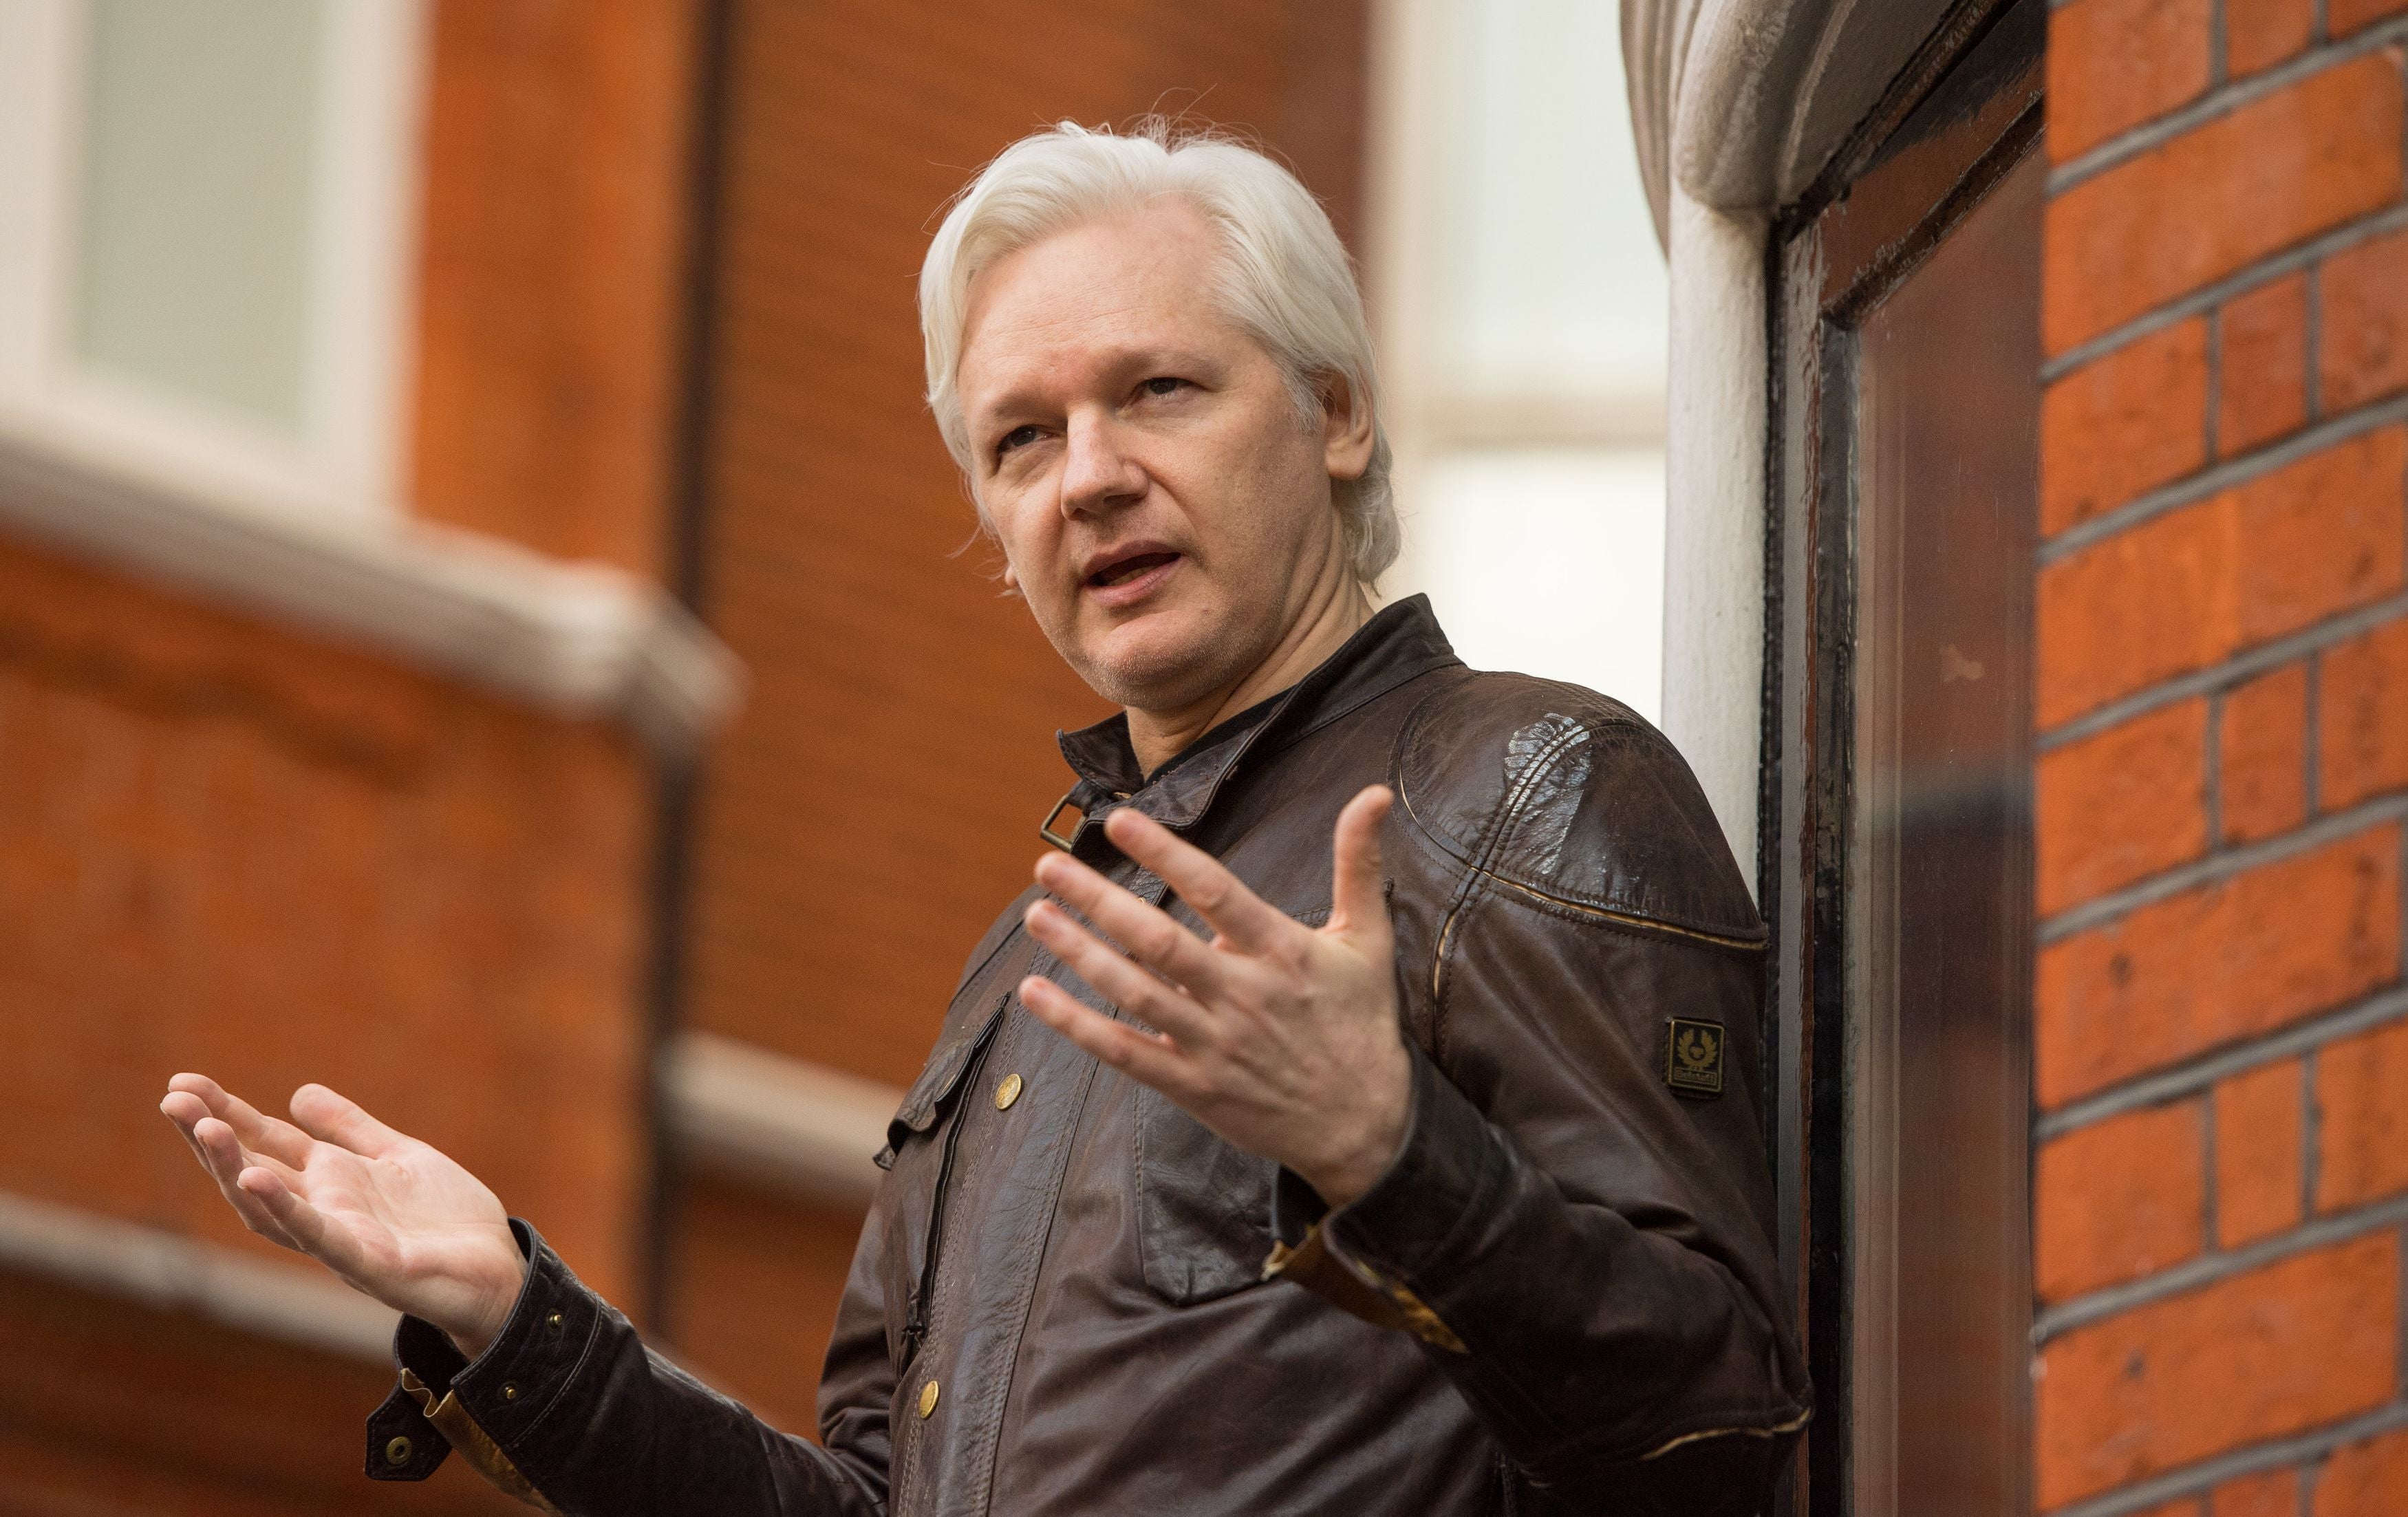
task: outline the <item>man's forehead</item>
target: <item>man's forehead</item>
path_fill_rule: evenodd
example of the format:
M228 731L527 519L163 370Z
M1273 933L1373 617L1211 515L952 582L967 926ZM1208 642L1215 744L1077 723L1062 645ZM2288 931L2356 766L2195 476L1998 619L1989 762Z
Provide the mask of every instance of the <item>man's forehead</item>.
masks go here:
M957 374L968 399L993 405L996 392L1051 377L1064 379L1147 360L1206 361L1247 337L1223 314L1204 255L1218 252L1208 240L1202 249L1147 247L1140 238L1081 238L1075 230L1003 260L975 279ZM991 393L972 398L969 389Z
M1170 310L1185 305L1204 305L1222 248L1218 235L1201 216L1176 202L1074 224L996 258L974 274L968 288L969 326L1003 330L1134 313L1139 308Z

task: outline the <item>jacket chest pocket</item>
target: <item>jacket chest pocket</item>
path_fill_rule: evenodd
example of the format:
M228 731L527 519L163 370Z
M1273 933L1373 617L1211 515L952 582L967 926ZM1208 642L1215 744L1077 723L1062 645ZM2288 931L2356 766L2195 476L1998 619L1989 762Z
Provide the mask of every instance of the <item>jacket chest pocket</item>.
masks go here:
M892 1353L898 1365L909 1365L927 1333L946 1234L945 1219L967 1115L962 1109L961 1091L975 1081L1004 1018L1010 997L996 995L983 1019L968 1021L943 1040L889 1125L889 1144L879 1159L891 1170L882 1201L892 1222L883 1261Z
M1260 1282L1263 1264L1272 1245L1271 1210L1277 1166L1229 1145L1160 1094L1140 1085L1136 1090L1135 1181L1142 1274L1148 1287L1168 1302L1185 1306L1226 1295Z

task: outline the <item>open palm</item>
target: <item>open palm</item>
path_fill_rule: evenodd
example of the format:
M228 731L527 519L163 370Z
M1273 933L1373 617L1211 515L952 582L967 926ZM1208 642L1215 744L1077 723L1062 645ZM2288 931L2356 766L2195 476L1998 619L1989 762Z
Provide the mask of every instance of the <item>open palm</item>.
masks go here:
M266 1116L200 1074L177 1074L161 1106L250 1230L318 1261L349 1284L386 1305L434 1323L473 1356L500 1331L525 1268L503 1208L491 1190L440 1151L383 1125L357 1104L319 1084L303 1085L291 1099L292 1123Z

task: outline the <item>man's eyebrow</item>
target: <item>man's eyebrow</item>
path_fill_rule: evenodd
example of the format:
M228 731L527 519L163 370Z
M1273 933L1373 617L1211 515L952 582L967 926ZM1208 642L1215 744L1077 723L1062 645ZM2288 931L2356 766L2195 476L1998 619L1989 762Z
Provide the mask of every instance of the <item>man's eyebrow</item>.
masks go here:
M1038 395L1034 386L1025 384L1007 390L988 402L975 406L967 414L974 430L995 425L1002 419L1047 408Z
M1224 370L1227 365L1198 350L1164 344L1126 344L1109 350L1092 362L1094 370L1115 377L1168 370L1189 372ZM1025 379L1006 388L988 402L976 406L966 413L974 428L992 425L1005 417L1051 408L1033 381Z

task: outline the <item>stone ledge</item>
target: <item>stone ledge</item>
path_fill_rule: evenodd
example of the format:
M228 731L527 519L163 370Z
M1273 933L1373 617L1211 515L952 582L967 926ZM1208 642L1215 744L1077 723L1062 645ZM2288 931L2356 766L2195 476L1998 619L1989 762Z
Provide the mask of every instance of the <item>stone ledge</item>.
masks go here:
M341 1284L312 1264L278 1264L228 1247L47 1201L0 1192L0 1267L48 1276L77 1286L165 1309L189 1311L239 1331L320 1352L377 1364L389 1363L396 1313Z
M904 1098L902 1090L706 1033L687 1032L673 1038L661 1057L660 1077L665 1122L681 1154L698 1168L819 1204L866 1210L882 1176L871 1158L884 1144L887 1125Z

